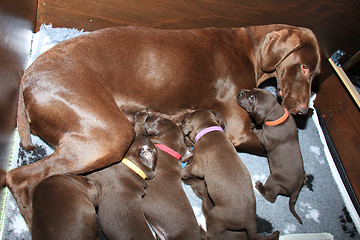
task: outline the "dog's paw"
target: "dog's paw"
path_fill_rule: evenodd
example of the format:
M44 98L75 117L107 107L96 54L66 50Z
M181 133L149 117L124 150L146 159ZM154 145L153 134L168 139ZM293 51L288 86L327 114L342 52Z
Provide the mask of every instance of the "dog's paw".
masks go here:
M141 134L145 134L145 130L144 125L145 122L149 116L147 111L145 110L141 110L143 111L137 112L135 113L134 120L134 128L136 133Z
M263 192L265 191L263 183L259 181L258 180L255 184L256 189L261 193L265 193Z

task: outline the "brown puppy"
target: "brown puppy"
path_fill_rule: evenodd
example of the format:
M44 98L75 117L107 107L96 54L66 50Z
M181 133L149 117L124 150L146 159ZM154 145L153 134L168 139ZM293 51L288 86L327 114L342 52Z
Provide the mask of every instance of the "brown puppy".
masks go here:
M133 140L134 130L127 117L142 109L146 109L180 124L185 114L198 109L209 109L220 113L224 118L227 135L233 144L241 150L265 154L264 150L256 136L250 130L250 119L246 112L236 104L236 94L240 89L254 87L270 77L277 77L279 94L284 98L283 105L292 112L306 114L312 78L319 73L320 51L316 38L309 29L284 25L277 24L273 25L220 29L214 28L183 30L164 30L139 27L117 27L100 30L74 38L58 44L43 54L26 70L20 84L17 123L23 146L27 149L32 149L30 132L39 136L55 149L54 153L41 161L12 170L7 174L6 183L13 194L27 223L31 226L31 205L34 186L51 175L85 173L99 169L121 160Z
M293 118L277 101L276 97L268 91L256 88L251 90L241 90L238 95L238 104L245 109L254 120L257 125L261 125L263 128L254 130L259 139L266 149L271 173L264 186L259 180L255 186L261 194L270 202L274 202L279 194L290 196L289 202L290 210L302 225L302 221L295 211L294 207L301 189L305 183L306 179L298 137L298 132L296 124Z
M157 165L155 171L155 178L148 182L148 186L146 190L146 195L143 199L143 208L145 216L151 226L160 239L179 239L177 240L189 239L194 240L202 238L201 234L205 235L200 229L191 205L186 195L181 183L181 166L180 159L186 159L190 155L184 142L184 137L180 128L174 123L166 119L155 117L147 117L147 113L143 112L135 116L135 129L137 133L144 134L158 147L158 156Z
M193 157L182 170L182 179L198 178L203 179L204 183L202 187L197 184L197 194L201 195L203 200L202 207L206 220L206 224L208 235L208 239L219 239L220 235L227 230L236 231L246 231L249 239L278 239L279 231L275 232L270 236L261 236L257 234L257 228L255 220L256 212L256 203L250 175L246 167L239 157L234 147L223 132L219 126L219 120L211 111L197 111L187 116L182 126L184 134L188 135L189 140L194 142L193 149ZM203 186L206 185L206 193Z
M136 136L130 148L121 162L85 176L67 175L56 175L45 180L37 186L34 193L33 208L32 235L33 239L98 239L95 207L98 207L98 217L102 230L108 239L154 239L153 235L146 222L142 208L142 199L145 194L144 188L148 185L144 179L153 179L157 156L157 151L153 143L143 136Z

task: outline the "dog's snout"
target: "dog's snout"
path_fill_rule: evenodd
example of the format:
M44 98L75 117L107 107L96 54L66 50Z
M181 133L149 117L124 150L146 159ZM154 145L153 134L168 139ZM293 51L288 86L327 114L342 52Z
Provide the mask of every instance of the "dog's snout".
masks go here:
M296 110L296 113L300 115L306 115L308 111L308 108L306 104L299 104L299 105Z
M244 90L240 90L238 93L238 98L239 100L245 98L246 94Z

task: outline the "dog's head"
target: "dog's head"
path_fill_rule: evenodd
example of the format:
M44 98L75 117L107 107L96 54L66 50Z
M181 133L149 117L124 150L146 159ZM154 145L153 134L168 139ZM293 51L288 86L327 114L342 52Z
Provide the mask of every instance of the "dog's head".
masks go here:
M254 120L256 124L261 125L271 112L273 110L274 106L279 105L276 98L273 94L266 90L257 88L249 90L241 90L238 92L237 101L239 105L247 111L250 117Z
M259 65L264 74L261 80L258 81L258 85L269 76L275 76L277 79L277 91L279 96L283 99L282 103L283 107L287 108L291 114L296 114L305 115L308 110L310 98L312 81L320 72L320 58L321 54L318 42L314 34L311 30L305 28L289 27L278 31L274 31L267 34L263 45L260 52Z
M143 170L147 177L147 179L151 179L155 177L154 171L156 166L158 154L154 143L144 136L140 135L137 134L134 139L133 143L132 144L125 155L125 157L131 160Z
M202 130L208 127L215 126L221 126L224 130L224 123L221 117L216 113L212 111L206 110L200 110L192 113L186 116L181 125L181 128L185 136L186 141L187 145L192 146L195 141L195 136Z
M150 139L155 143L160 143L165 145L169 147L178 153L182 156L182 161L187 160L192 154L188 150L187 146L185 144L184 140L184 136L179 126L170 120L164 118L153 116L149 116L144 114L144 112L140 112L135 115L135 121L136 131L140 131L138 133L146 136Z

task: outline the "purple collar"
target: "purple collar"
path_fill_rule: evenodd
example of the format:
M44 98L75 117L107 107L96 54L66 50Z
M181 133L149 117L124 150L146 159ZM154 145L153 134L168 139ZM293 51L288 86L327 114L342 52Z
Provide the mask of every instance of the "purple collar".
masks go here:
M204 129L198 133L195 137L195 142L199 140L201 137L210 132L215 131L219 131L224 132L222 128L219 126L211 126L213 127L209 127Z

